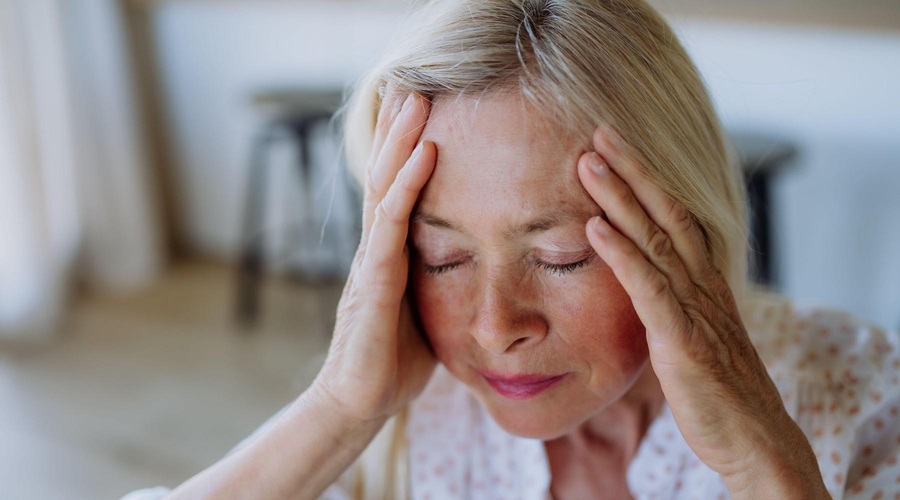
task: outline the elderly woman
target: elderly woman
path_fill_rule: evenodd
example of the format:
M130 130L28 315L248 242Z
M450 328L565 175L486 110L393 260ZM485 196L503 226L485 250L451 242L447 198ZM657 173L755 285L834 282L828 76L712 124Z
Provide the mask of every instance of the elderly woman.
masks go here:
M789 302L749 290L744 191L708 97L693 65L667 24L641 0L450 0L430 2L413 19L413 26L358 87L349 104L346 124L350 156L365 187L364 234L341 302L328 359L312 386L232 454L171 492L172 498L515 498L900 498L900 400L898 339L837 312L795 307Z

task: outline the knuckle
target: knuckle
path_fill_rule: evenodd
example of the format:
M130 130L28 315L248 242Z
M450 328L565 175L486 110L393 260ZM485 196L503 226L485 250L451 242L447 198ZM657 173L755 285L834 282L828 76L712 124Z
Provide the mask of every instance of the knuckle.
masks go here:
M407 224L407 218L402 215L399 205L401 204L395 192L392 196L390 193L377 205L375 213L375 220L381 225L388 224L392 225Z
M690 308L700 309L704 296L703 292L696 284L689 280L688 280L686 284L685 305Z
M375 207L375 220L372 226L376 227L388 223L393 223L397 222L395 212L392 205L392 197L387 196Z
M671 240L666 233L662 231L659 227L652 223L650 230L649 228L650 233L648 237L646 245L652 257L666 257L672 254L672 245Z
M613 190L612 195L617 203L624 207L631 207L636 201L634 195L630 189L624 186L620 186Z
M666 294L669 288L669 284L666 278L654 268L651 267L645 274L644 282L646 283L646 288L649 299L656 299L660 298Z
M668 215L669 219L673 221L676 229L683 232L690 231L694 225L694 221L692 216L688 210L682 205L671 198L669 201Z

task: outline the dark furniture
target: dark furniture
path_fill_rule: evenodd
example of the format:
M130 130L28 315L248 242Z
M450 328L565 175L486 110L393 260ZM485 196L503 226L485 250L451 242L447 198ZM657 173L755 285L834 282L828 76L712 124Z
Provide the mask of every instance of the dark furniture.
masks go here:
M773 182L797 155L798 150L791 142L775 136L745 131L734 131L729 135L738 153L748 193L750 217L749 221L751 238L751 273L754 281L771 288L778 288L777 266L777 245L772 236L772 223L775 216L771 198Z
M265 268L265 212L270 164L269 159L270 150L274 143L286 140L296 148L295 177L300 187L303 204L299 238L321 243L320 229L325 215L315 207L312 179L314 167L312 155L313 147L313 131L318 127L329 124L342 102L342 93L335 89L285 89L261 92L253 96L253 105L266 116L264 124L253 141L249 166L249 179L244 211L243 233L237 283L237 320L248 327L256 322L259 311L259 287ZM310 282L344 278L328 272L313 268L292 270L295 277Z

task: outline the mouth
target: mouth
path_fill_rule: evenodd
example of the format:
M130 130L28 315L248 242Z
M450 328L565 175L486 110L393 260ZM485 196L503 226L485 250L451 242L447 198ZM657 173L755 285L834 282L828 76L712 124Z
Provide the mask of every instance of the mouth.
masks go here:
M554 376L550 376L537 374L534 375L528 374L509 376L505 376L489 373L481 373L485 380L497 393L509 399L522 400L533 397L555 385L569 374L563 374Z

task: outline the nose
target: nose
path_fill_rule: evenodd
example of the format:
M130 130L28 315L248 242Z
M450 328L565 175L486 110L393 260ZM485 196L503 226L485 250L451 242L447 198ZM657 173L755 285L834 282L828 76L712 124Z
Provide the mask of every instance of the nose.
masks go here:
M472 335L481 347L494 354L503 354L526 348L537 343L546 336L548 328L547 322L539 310L528 305L534 301L529 300L529 288L516 280L502 276L494 276L487 279L481 288L482 292L481 300L473 315L471 329Z

